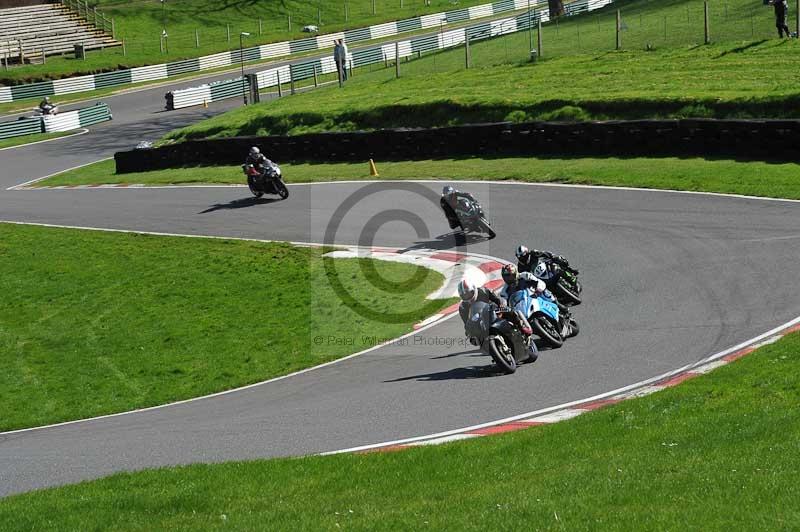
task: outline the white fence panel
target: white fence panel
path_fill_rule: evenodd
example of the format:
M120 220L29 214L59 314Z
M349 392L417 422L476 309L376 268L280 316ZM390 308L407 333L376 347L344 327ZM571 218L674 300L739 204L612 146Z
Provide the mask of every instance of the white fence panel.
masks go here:
M181 90L173 92L173 103L175 109L202 104L204 102L211 102L211 88L207 85Z
M334 41L344 38L344 32L338 32L336 33L321 35L316 37L317 48L321 50L328 48L332 48L334 45Z
M383 24L375 25L370 27L370 35L371 39L377 39L396 35L398 31L396 22L389 22Z
M231 64L231 56L230 52L225 52L221 53L200 57L199 64L199 69L204 70L223 66L227 66Z
M61 79L53 81L54 94L56 95L73 93L94 90L95 86L94 75L88 75L73 78Z
M470 7L468 11L470 20L491 16L493 15L493 9L491 4L486 4L477 6Z
M532 7L536 5L536 2L532 0L515 0L514 5L514 10L528 9L529 6Z
M131 69L132 75L132 82L135 83L145 81L164 79L167 78L167 64L161 64L159 65L155 65L143 67L139 67Z
M48 116L43 117L44 128L46 132L64 132L81 128L78 110L73 112L60 113L56 115Z
M493 21L492 20L490 28L490 36L496 36L515 32L517 29L517 24L516 19L505 19L501 20Z
M13 97L12 95L11 88L9 87L0 87L0 102L9 102L13 101Z
M444 13L435 13L437 14L425 15L420 17L421 24L421 28L426 29L424 28L438 27L442 24L446 23L446 17Z
M288 42L279 42L281 43L276 43L264 45L259 47L261 58L267 58L280 57L287 56L291 54L290 46Z
M452 30L438 34L438 47L441 49L457 46L465 42L465 29L461 28L461 29Z
M335 61L332 56L327 57L323 57L321 60L321 68L323 74L336 73L337 71Z

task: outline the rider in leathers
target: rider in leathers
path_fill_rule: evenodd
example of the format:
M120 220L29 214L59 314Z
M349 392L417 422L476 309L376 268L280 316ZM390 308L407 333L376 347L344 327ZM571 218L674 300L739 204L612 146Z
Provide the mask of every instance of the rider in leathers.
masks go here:
M521 272L512 264L506 264L502 270L502 277L505 283L499 294L499 295L507 300L517 291L525 289L532 289L534 298L542 295L556 304L562 313L569 316L569 311L567 307L560 303L550 291L546 289L546 283L529 272L525 271Z
M493 291L483 287L476 287L471 281L464 279L458 284L458 293L462 300L459 306L459 314L465 327L470 317L470 310L473 304L479 301L496 305L498 307L502 308L506 307L507 303L505 299L497 296ZM537 351L532 339L532 328L524 315L518 311L511 311L508 318L519 330L525 338L525 342L529 347L532 359L535 360L537 356ZM478 340L470 336L469 340L472 345L478 345Z
M245 164L251 164L263 174L265 167L271 162L263 155L258 147L252 147L250 150L245 162Z
M458 198L464 198L473 203L477 203L477 200L469 193L461 192L450 186L445 186L443 189L440 204L445 214L451 229L454 229L460 226L460 222L456 213L455 209L458 204Z
M566 258L561 255L555 255L550 252L535 249L531 250L522 244L516 249L517 265L519 272L528 272L533 273L538 263L544 260L549 260L575 275L579 273L577 269L570 267L569 262Z

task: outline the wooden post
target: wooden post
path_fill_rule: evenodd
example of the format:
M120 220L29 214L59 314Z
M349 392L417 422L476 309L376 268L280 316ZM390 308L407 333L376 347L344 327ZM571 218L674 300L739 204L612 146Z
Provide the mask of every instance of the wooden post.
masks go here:
M376 1L374 0L372 0L372 15L376 15Z
M399 46L399 42L395 42L395 70L396 78L400 78L400 65Z
M320 26L322 25L321 12L321 8L318 8L318 26Z
M344 7L344 12L345 22L348 22L349 19L348 4L345 0Z
M621 14L620 10L616 10L616 44L615 49L620 51L621 47Z
M542 32L541 15L537 20L537 49L538 57L541 58L543 57L543 49Z
M127 56L126 47L126 43L124 39L122 40L122 44L123 56L125 57Z
M471 65L470 48L470 38L469 33L465 30L465 69L469 69Z
M704 2L704 44L708 45L710 42L709 21L708 1L706 0Z
M116 38L115 24L115 20L112 16L111 22L112 34L112 38Z
M258 21L259 25L259 35L262 35L263 31L263 22L261 18L260 17Z
M230 26L229 24L226 24L227 36L227 42L230 43L231 39Z
M288 14L287 18L288 22L288 31L291 32L292 30L291 14Z
M198 48L200 47L199 34L199 29L196 28L195 31L195 38L196 48Z
M667 38L667 18L665 15L664 20L664 39L666 42Z
M279 98L282 97L282 91L280 75L280 70L276 71L277 78L278 96Z
M314 66L313 64L314 83L314 87L317 88L318 86L318 73L316 63Z
M164 54L164 39L162 34L160 37L160 53Z
M296 93L295 86L294 76L290 76L290 94L293 95Z

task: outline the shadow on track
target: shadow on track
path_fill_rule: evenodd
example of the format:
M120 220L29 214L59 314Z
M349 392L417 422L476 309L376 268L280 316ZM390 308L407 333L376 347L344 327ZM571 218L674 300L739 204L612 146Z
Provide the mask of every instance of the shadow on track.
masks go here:
M279 201L277 198L261 198L249 197L247 198L237 199L227 203L221 204L214 204L207 209L198 213L199 214L204 214L214 212L220 210L230 210L250 207L258 205L264 205Z
M383 381L384 383L400 382L414 380L425 382L449 380L463 380L501 376L505 375L501 372L499 372L494 364L490 364L486 366L474 366L454 368L443 371L416 375Z
M472 234L465 234L459 230L454 232L438 235L431 240L414 242L411 246L398 251L400 253L423 249L443 250L456 248L483 242L490 240L488 236Z

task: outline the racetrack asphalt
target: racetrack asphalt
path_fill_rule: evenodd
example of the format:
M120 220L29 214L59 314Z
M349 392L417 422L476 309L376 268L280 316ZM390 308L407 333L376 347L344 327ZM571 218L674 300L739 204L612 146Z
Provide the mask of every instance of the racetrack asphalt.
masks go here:
M311 454L456 429L592 396L663 373L755 336L800 315L800 297L795 282L800 273L800 203L656 191L485 183L458 183L481 199L498 233L497 239L473 241L461 250L509 259L518 243L561 252L581 269L585 303L575 310L582 334L507 377L493 374L490 359L463 345L463 329L457 317L418 333L401 345L390 345L314 371L232 393L149 411L0 436L0 496L95 478L119 471L181 464ZM83 136L0 152L0 220L200 235L453 250L455 243L435 202L440 183L340 183L293 186L287 202L253 201L244 187L95 190L5 190L9 187L62 169L106 157L141 140L154 140L167 131L225 107L159 113L163 101L144 91L109 98L116 119ZM375 193L343 213L336 210L366 187ZM334 239L324 237L333 220L341 223ZM407 222L418 218L420 234Z

